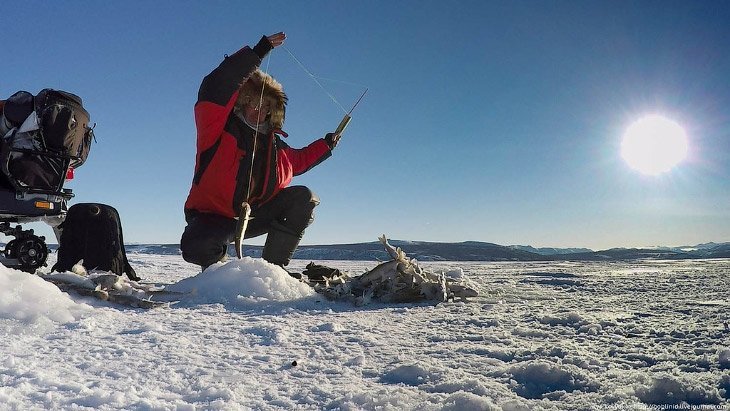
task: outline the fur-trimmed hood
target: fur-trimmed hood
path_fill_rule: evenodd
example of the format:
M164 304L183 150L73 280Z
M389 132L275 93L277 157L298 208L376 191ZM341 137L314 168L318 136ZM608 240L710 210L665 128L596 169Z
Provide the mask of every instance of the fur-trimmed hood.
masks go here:
M271 127L275 129L281 129L284 123L286 106L288 99L283 90L283 86L272 77L257 68L241 86L236 106L240 109L249 104L258 105L261 98L262 86L263 88L263 99L267 102L270 109L270 113L267 119Z

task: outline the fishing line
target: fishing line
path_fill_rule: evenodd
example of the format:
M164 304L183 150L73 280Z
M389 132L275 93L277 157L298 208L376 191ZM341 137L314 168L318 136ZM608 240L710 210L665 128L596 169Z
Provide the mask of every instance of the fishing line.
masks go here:
M319 86L332 100L336 105L340 107L344 114L347 114L348 112L336 99L320 82L316 76L308 70L294 54L286 47L282 45L281 47L289 54L292 58Z
M245 200L242 202L236 225L234 241L236 254L238 259L243 258L243 242L249 221L251 212L251 207L249 203L253 181L254 162L257 146L259 124L261 121L261 113L263 106L263 100L266 81L266 78L262 78L262 83L257 112L257 119L254 131L253 142L253 147L251 153L251 161L249 173L249 178ZM264 74L268 76L268 72L271 59L271 53L269 56ZM245 110L243 116L243 121L247 123L245 116Z
M255 131L253 139L253 146L251 156L251 167L249 173L249 180L247 190L246 198L246 202L250 200L251 188L253 182L253 178L254 160L257 149L257 145L259 125L261 121L261 110L263 105L263 101L265 86L266 82L264 77L262 82L260 96L258 104L257 118L257 122L255 127ZM272 53L270 53L267 59L267 62L264 74L268 74L271 58Z
M367 88L368 86L361 84L342 80L334 79L319 76L315 76L319 79L331 82L335 82L344 84L363 88Z

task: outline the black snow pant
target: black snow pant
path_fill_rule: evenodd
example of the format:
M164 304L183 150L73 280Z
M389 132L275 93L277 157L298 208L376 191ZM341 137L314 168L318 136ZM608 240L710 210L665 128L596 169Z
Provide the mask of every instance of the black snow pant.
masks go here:
M292 186L283 189L273 199L253 210L245 234L245 239L267 234L262 256L268 262L282 266L288 265L294 252L300 241L306 228L312 223L314 214L313 210L319 203L319 198L306 186ZM237 220L215 214L199 212L195 210L184 210L187 224L180 242L183 260L199 265L204 268L220 260L226 255L228 246L234 239Z

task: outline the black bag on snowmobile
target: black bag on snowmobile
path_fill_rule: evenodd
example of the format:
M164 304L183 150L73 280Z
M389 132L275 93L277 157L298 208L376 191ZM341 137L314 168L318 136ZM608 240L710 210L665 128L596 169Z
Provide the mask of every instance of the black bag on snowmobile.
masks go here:
M90 150L93 134L89 114L83 107L81 98L71 93L50 89L43 89L36 96L24 91L17 92L5 102L2 129L11 128L11 132L7 135L2 136L2 150L0 150L0 167L16 191L61 191L67 172L70 168L77 168L85 162Z
M53 266L52 270L57 272L70 271L73 266L83 259L83 266L88 270L110 271L118 275L125 273L132 280L141 280L129 263L127 258L123 240L122 228L119 215L116 209L109 205L93 203L79 203L69 208L65 221L60 226L61 232L57 263Z
M77 168L85 162L88 156L93 135L93 130L91 126L89 113L83 108L81 98L74 94L58 90L44 89L35 98L35 106L38 113L41 133L47 149L54 152L70 157L72 167Z

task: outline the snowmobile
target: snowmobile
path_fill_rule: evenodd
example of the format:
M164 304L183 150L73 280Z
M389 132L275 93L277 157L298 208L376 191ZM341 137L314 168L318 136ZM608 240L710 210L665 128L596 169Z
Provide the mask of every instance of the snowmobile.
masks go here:
M36 95L23 91L19 91L6 100L0 100L0 233L14 237L0 253L0 264L32 273L45 264L49 251L44 237L36 235L32 229L24 229L20 224L43 222L52 227L58 241L61 231L59 226L64 220L68 208L67 203L74 195L71 189L64 188L65 182L73 177L73 171L85 162L94 136L89 114L83 107L81 98L71 93L50 89L44 89Z

